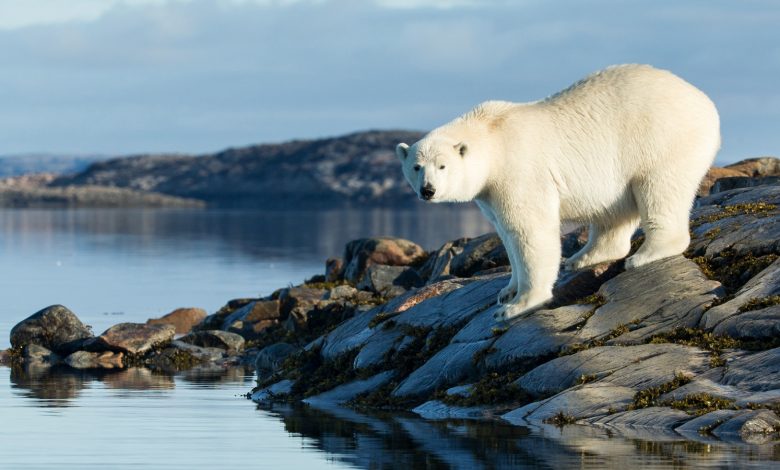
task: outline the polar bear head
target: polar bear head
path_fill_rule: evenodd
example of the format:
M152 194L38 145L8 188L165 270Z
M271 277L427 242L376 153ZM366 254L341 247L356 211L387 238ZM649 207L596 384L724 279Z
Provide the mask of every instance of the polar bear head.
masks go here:
M484 185L472 170L475 156L467 142L444 135L436 135L432 133L416 143L410 146L405 143L401 143L396 146L396 155L401 160L403 172L405 177L420 199L431 202L465 202L473 200Z

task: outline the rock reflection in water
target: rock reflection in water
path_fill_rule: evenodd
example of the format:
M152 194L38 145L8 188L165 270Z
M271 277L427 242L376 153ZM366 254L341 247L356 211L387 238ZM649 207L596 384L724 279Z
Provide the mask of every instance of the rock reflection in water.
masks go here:
M545 426L530 428L513 426L499 422L455 421L428 421L406 413L377 413L365 414L343 408L316 409L305 405L276 405L260 407L282 420L288 432L311 438L317 448L339 457L343 462L363 468L639 468L699 467L704 466L715 467L752 464L764 468L780 466L780 443L771 439L764 443L723 442L703 435L694 440L687 440L680 435L662 434L648 434L640 430L618 436L604 429L580 426Z
M177 379L196 384L211 385L218 383L246 382L247 370L244 366L224 367L197 367L187 371L173 374L141 367L136 367L119 370L107 370L97 369L79 370L64 366L49 366L34 362L12 367L10 377L13 389L20 391L22 396L39 400L39 406L50 407L70 407L79 396L81 391L97 383L101 383L108 389L133 391L168 390L175 388Z

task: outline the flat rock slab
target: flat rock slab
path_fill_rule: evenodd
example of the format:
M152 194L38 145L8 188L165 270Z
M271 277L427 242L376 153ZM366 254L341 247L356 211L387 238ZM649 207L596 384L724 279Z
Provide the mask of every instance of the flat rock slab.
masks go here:
M338 386L321 394L307 398L303 402L316 406L327 406L345 403L351 400L357 396L374 390L388 383L395 375L395 371L383 371L367 379L357 380Z
M291 392L294 381L285 379L253 393L250 397L251 400L257 403L261 403L275 400L285 396Z
M660 401L669 400L680 400L691 394L705 393L715 396L732 400L739 406L744 406L750 403L768 403L780 401L780 348L749 354L741 353L732 357L726 354L727 366L713 369L697 377L691 382L660 397Z
M727 249L733 250L738 256L749 253L762 254L780 251L780 186L772 185L721 192L699 200L692 214L692 242L689 249L695 253L711 258ZM738 214L713 221L706 221L707 216L723 213L723 207L751 203L764 203L778 206L772 210L761 211L757 214Z
M725 422L717 426L712 432L716 436L721 437L731 435L770 434L775 433L777 429L780 429L780 418L773 412L769 410L747 410L733 416Z
M491 340L486 340L473 343L452 343L442 349L400 383L398 387L391 394L397 397L426 395L438 389L455 384L476 373L475 354L490 346Z
M96 339L96 343L109 350L116 351L120 351L133 355L145 353L153 348L170 342L173 338L175 334L175 327L168 324L151 325L134 323L121 323L111 327L102 334Z
M747 282L736 294L732 300L716 306L704 313L700 322L701 327L708 330L715 330L716 334L727 334L739 337L765 338L777 336L777 327L770 323L778 313L774 310L758 313L754 311L740 312L741 308L751 300L780 294L780 259L778 259ZM762 326L771 326L768 330L762 331ZM751 334L759 336L748 336Z
M543 422L552 418L561 412L577 420L599 416L607 415L616 410L625 409L633 400L635 390L625 387L608 384L593 383L569 389L550 398L529 404L505 414L501 417L513 424L536 423Z
M179 308L159 318L147 320L147 324L169 324L174 326L176 334L187 334L193 327L201 322L206 318L207 314L205 310L198 308Z
M613 339L613 344L640 343L653 335L674 330L679 327L692 327L697 325L705 308L711 304L719 292L720 284L706 278L696 264L681 256L676 256L654 262L644 266L626 271L603 284L598 292L607 300L606 304L598 308L577 334L583 343L596 338L603 338L618 327L631 325L630 331Z
M223 349L208 347L203 347L177 340L173 340L170 344L169 348L175 349L181 351L191 354L195 359L204 362L215 362L225 357L225 352Z
M553 310L540 310L511 324L508 330L497 339L491 348L492 352L485 357L485 366L489 369L498 369L509 366L518 362L526 362L530 360L546 358L557 353L567 345L577 342L575 326L583 322L595 306L586 304L561 307Z
M423 418L431 420L462 419L484 419L489 412L489 407L462 407L449 405L437 400L433 400L424 403L411 410Z
M533 395L542 396L560 392L584 381L604 383L630 388L637 391L654 387L673 380L676 374L681 374L691 377L696 376L710 369L710 353L697 348L673 344L648 344L636 346L613 346L597 347L554 359L533 369L515 382L520 387Z
M105 369L124 368L124 364L123 360L124 356L124 352L114 352L108 351L100 353L81 351L76 351L65 358L64 362L69 366L76 369Z
M10 333L10 340L12 347L21 348L29 344L37 344L60 354L68 354L78 349L83 341L93 337L92 333L78 318L73 312L61 305L52 305L37 312L13 327Z
M180 341L198 346L204 347L217 348L230 351L239 351L243 350L245 343L244 338L237 334L219 330L207 330L194 332L181 338Z
M648 429L648 437L652 439L660 431L670 432L679 426L693 418L683 411L662 407L649 407L635 410L624 411L589 419L588 422L594 425L615 428L620 430L628 428L638 429Z

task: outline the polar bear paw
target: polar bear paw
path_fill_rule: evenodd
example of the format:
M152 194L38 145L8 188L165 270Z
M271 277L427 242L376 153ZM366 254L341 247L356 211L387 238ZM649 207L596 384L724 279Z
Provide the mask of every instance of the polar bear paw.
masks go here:
M500 305L493 314L493 318L497 321L506 321L531 313L542 306L550 300L551 300L552 296L543 297L538 300L534 300L529 296L525 295L521 295L518 301L506 304Z

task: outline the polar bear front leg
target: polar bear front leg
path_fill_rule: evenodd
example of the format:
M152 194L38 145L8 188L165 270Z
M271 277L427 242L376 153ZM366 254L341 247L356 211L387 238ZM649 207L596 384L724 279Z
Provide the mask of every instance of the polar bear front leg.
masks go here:
M513 268L519 264L514 257L516 250L512 250L504 229L492 209L486 204L479 201L475 201L483 214L494 227L506 250L508 258L512 267L510 280L508 284L500 290L497 300L498 304L504 304L510 302L517 294L519 287L518 270Z
M499 321L508 320L535 309L552 299L552 290L558 274L561 251L559 236L560 222L557 216L558 211L552 209L546 213L536 206L533 217L531 211L516 212L524 217L522 221L508 221L505 230L507 249L515 255L510 257L513 264L512 269L517 272L519 282L518 291L515 297L496 311L494 318Z

